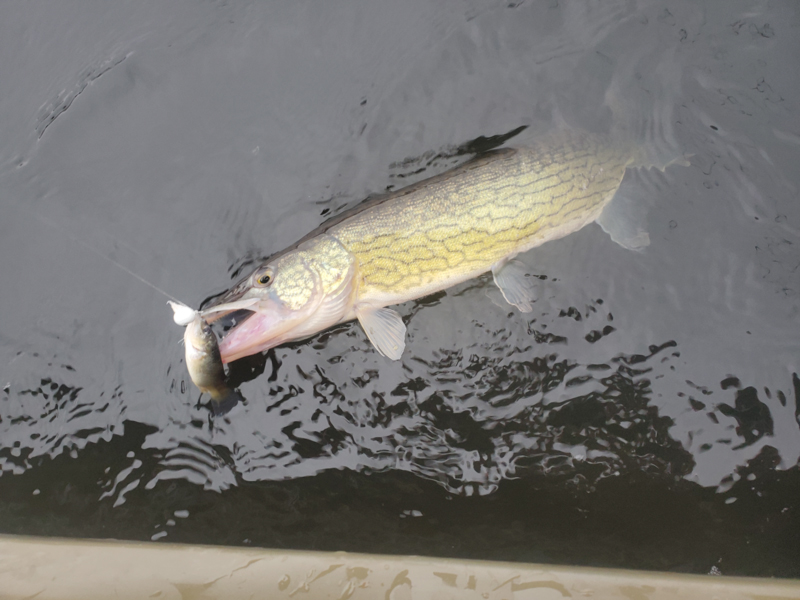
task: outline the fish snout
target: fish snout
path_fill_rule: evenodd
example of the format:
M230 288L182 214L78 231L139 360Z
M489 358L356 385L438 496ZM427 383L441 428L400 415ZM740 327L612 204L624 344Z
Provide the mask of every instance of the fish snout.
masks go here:
M249 277L241 280L231 288L225 292L213 298L202 305L200 310L206 310L220 305L229 303L240 299L251 289Z

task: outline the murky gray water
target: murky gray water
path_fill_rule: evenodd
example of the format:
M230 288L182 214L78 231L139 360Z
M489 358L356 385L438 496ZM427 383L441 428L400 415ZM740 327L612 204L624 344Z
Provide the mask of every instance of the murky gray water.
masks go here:
M480 2L327 3L28 1L0 5L0 266L0 532L430 554L756 575L800 576L800 201L799 13L794 2L606 2L602 3ZM398 364L379 357L354 323L235 364L232 373L247 401L222 417L210 414L187 379L178 329L162 296L138 277L195 306L228 286L242 267L291 243L333 214L389 187L396 188L446 169L457 146L527 125L519 141L564 122L599 131L622 123L657 157L661 151L692 154L691 167L629 172L622 190L646 220L652 244L642 253L624 251L594 225L524 256L540 283L539 299L529 315L496 306L485 296L491 282L485 278L401 307L409 332L406 354Z

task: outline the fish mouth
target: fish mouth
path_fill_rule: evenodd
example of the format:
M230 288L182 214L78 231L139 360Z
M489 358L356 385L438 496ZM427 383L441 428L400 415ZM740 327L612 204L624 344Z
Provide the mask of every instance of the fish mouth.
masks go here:
M210 306L206 306L200 313L203 319L217 330L220 340L218 344L222 361L226 363L259 351L255 348L259 342L259 337L263 338L264 327L256 326L265 324L257 317L264 314L258 310L259 298L251 298L229 302L212 302ZM263 334L254 338L257 333Z
M237 327L245 322L245 320L256 314L256 311L240 309L225 314L214 321L215 327L219 333L218 338L223 339Z
M202 311L201 316L208 322L215 322L215 326L222 332L218 346L223 363L228 363L250 355L258 353L292 339L292 332L302 315L290 310L269 299L248 298L213 306Z
M237 321L224 333L219 343L219 349L222 362L227 363L264 351L281 343L284 339L283 334L290 328L281 323L277 316L268 312L239 310L225 319L227 321L231 316Z

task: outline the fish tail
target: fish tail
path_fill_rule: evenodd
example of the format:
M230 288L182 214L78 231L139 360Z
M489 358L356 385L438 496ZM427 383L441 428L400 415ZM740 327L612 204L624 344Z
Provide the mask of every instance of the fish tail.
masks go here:
M670 165L677 164L688 166L687 158L682 151L676 136L674 111L681 93L682 71L674 51L661 52L657 55L633 56L620 60L605 95L605 102L612 113L612 138L616 147L627 149L629 156L628 167L658 168L663 171Z
M620 59L604 99L612 114L611 144L626 156L626 167L664 170L671 165L689 166L688 156L684 154L677 139L675 128L676 122L674 113L681 91L682 72L674 51L661 52L657 54L631 55ZM653 196L650 176L639 170L626 178L596 221L616 243L627 249L641 251L649 245L650 239L647 230L647 199Z

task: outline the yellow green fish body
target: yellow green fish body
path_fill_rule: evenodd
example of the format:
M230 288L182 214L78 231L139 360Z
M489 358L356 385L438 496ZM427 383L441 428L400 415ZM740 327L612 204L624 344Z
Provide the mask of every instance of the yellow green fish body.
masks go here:
M500 150L472 161L451 171L396 193L379 205L360 213L328 230L357 261L359 282L358 300L383 305L395 304L435 292L480 275L504 259L577 230L595 219L619 186L629 158L594 136L563 133L532 147Z
M296 246L267 261L214 303L217 312L227 303L250 298L255 313L228 333L219 346L224 363L294 340L305 338L338 323L357 318L380 353L397 360L404 349L405 326L397 313L386 307L437 292L491 270L506 300L523 311L531 310L533 287L515 256L546 241L563 237L598 219L620 185L627 166L633 162L632 153L602 137L580 132L559 132L527 147L500 149L477 158L443 174L369 202L321 226Z

